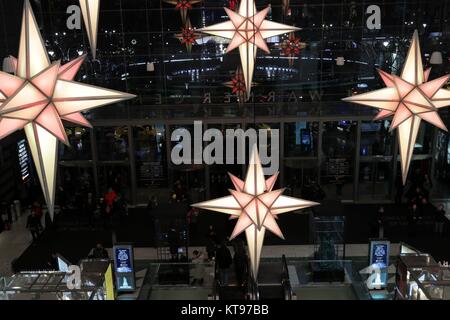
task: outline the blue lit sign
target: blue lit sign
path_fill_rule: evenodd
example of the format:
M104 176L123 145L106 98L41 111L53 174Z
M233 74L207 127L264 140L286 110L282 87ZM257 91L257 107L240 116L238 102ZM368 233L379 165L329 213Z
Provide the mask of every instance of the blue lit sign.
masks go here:
M113 247L114 257L114 263L116 279L117 287L117 291L133 291L136 289L135 286L134 261L133 254L133 250L132 246L126 245L118 245Z
M375 277L376 281L376 286L383 288L387 286L388 274L389 259L390 247L390 242L382 240L374 240L370 242L370 259L369 264L375 269L380 270L377 272L380 272L379 277Z

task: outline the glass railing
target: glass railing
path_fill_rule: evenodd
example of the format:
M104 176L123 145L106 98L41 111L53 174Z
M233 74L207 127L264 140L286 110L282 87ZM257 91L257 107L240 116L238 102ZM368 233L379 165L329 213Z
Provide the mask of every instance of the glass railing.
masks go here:
M148 268L138 299L143 300L206 300L211 299L214 295L215 278L214 275L214 263L151 263Z
M333 299L334 295L340 295L340 299L371 300L371 298L366 285L354 265L354 262L350 260L306 260L291 258L287 258L287 266L289 277L289 282L293 292L297 299L301 299L302 294L311 296L317 299ZM308 288L311 289L308 293Z

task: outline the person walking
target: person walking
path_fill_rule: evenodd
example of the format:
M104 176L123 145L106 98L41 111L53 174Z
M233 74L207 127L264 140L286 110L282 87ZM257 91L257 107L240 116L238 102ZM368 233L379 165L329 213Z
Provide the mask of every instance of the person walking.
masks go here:
M228 286L230 266L233 264L231 253L226 244L225 240L223 241L222 241L217 250L216 255L216 262L218 266L221 284L224 286Z

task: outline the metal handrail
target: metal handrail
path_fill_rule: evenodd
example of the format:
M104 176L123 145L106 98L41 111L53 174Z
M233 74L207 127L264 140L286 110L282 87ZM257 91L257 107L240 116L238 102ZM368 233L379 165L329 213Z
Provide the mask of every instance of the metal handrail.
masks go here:
M282 276L281 283L283 288L285 300L292 300L293 292L292 294L292 289L290 281L288 268L287 265L287 260L285 255L282 255Z

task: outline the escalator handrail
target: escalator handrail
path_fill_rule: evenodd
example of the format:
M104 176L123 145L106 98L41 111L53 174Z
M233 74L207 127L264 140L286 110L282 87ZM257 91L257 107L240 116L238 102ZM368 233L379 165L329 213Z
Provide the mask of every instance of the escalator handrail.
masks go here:
M250 258L248 254L247 257L247 294L251 301L252 300L259 300L259 288L256 280L254 276L252 271Z
M293 292L292 294L292 289L289 276L289 274L286 257L283 253L282 258L282 278L281 283L283 288L285 300L292 300Z

